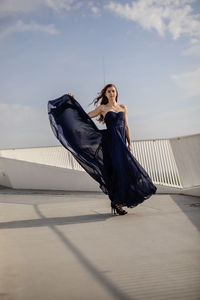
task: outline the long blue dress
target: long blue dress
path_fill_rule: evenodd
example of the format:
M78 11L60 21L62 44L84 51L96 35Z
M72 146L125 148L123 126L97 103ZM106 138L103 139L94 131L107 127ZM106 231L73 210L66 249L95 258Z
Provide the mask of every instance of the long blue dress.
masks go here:
M131 208L136 206L156 193L157 188L153 183L150 177L144 169L129 150L126 144L125 123L125 114L121 111L117 113L112 111L107 112L104 119L106 124L107 129L99 129L77 101L72 96L65 94L59 98L48 101L48 114L51 127L56 137L65 148L70 151L73 156L91 177L98 182L101 190L107 195L113 204L120 204Z

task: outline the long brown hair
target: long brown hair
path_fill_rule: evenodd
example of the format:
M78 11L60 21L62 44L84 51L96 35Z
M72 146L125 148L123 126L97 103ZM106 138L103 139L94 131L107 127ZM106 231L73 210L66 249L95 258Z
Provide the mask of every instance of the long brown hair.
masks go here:
M92 103L88 104L91 105L93 102L95 106L97 106L100 99L101 99L101 101L99 105L104 104L104 105L108 103L108 99L105 94L106 94L107 87L108 88L113 86L116 90L116 94L117 94L115 99L117 103L118 101L118 93L117 89L115 85L110 83L111 84L108 84L102 89L100 93L99 94L98 92L99 96L95 98L92 102ZM105 124L104 119L104 118L102 114L100 114L100 117L96 120Z

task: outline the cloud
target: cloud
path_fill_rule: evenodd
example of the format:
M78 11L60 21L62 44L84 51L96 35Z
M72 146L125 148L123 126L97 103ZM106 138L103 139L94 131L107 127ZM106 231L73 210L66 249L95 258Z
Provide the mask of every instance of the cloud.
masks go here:
M199 133L200 124L200 120L199 116L200 112L200 104L191 104L186 106L181 104L177 107L173 107L169 110L162 110L155 114L145 113L141 112L137 119L133 116L133 120L130 124L131 138L134 140L139 140L156 138L166 138L179 137Z
M27 13L35 10L36 9L37 9L41 2L41 0L28 1L26 0L16 0L18 1L12 0L1 0L0 3L0 16L4 16L11 15L19 13Z
M98 8L99 7L93 6L92 5L91 10L94 14L98 14L100 11L100 9Z
M38 9L42 6L45 6L57 11L57 10L61 9L70 10L75 1L76 0L36 0L32 1L22 0L1 0L0 5L0 15L11 15L19 13L26 13L31 12Z
M80 1L70 0L46 0L44 1L43 1L46 6L58 12L58 11L65 10L69 11L73 9L79 9L83 4L84 3Z
M193 55L200 56L200 43L197 45L191 46L188 48L184 50L183 49L182 55L188 56L189 55Z
M198 39L194 38L196 39L191 39L190 44L190 45L186 50L185 48L182 52L182 55L186 56L191 55L193 55L200 56L200 39Z
M100 8L97 6L98 2L96 1L97 2L91 1L88 2L88 7L89 7L93 14L98 15L100 15Z
M200 14L193 14L193 8L189 4L195 1L190 0L138 0L136 1L132 1L132 5L127 4L122 4L112 1L108 4L103 7L109 10L122 17L136 22L141 25L144 29L148 30L155 29L161 37L168 31L171 34L174 41L182 35L193 37L200 35Z
M57 34L58 30L56 29L54 24L46 24L48 25L40 24L36 23L38 22L33 21L28 24L22 21L23 15L32 13L42 9L43 8L47 8L52 10L57 13L80 9L84 4L84 7L89 8L94 15L99 16L100 14L100 9L96 6L100 3L92 1L68 0L36 0L32 1L22 0L0 0L0 18L11 16L20 19L13 23L9 23L0 29L0 38L2 38L17 32L33 31L38 31L43 32L49 34Z
M70 0L29 0L31 1L25 0L1 0L0 5L0 16L4 16L22 13L26 14L37 10L43 7L51 9L56 12L68 11L73 10L77 10L81 8L82 6L91 7L91 11L96 14L99 10L97 6L93 4L98 2L96 1L92 1Z
M56 141L53 136L51 130L49 123L47 111L43 111L33 107L25 105L15 104L5 104L0 104L0 116L1 114L0 123L0 129L1 127L0 136L0 148L18 147L35 146L51 144L56 144Z
M165 30L165 25L163 22L161 17L162 13L162 7L150 6L146 0L146 2L142 0L142 1L133 2L132 7L128 4L116 4L118 3L112 1L107 5L103 6L106 8L120 16L125 18L139 23L143 28L148 30L152 28L156 29L160 35L163 35Z
M0 38L3 38L17 32L22 32L31 31L33 32L38 31L43 32L48 34L53 35L58 33L58 30L56 29L54 24L50 24L46 25L39 24L33 21L28 24L24 23L22 20L18 20L13 24L5 28L2 28L0 34Z
M199 96L200 94L200 83L199 85L200 79L200 67L195 70L194 71L171 76L172 78L179 87L185 91L187 97Z
M31 106L18 104L11 104L1 103L0 106L0 116L1 114L0 123L0 127L3 129L9 129L10 127L10 131L14 129L18 130L24 128L24 130L36 128L39 128L42 123L44 124L44 118L46 119L47 115L47 111L45 114L45 112ZM3 131L2 129L1 134Z

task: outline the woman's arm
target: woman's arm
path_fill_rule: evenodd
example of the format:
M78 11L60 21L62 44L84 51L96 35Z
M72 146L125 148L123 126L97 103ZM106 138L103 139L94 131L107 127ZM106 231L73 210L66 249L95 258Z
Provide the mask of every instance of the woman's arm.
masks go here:
M90 118L93 118L99 115L99 113L100 115L102 111L102 107L100 104L97 108L89 112L88 114Z
M133 152L131 151L133 150L132 147L131 140L130 131L128 123L127 110L127 109L126 105L120 105L124 108L125 118L125 127L126 139L127 137L129 151Z

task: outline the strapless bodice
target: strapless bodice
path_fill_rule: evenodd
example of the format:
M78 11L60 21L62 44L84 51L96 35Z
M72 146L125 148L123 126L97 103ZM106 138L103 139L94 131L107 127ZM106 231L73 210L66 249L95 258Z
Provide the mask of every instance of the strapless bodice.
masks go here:
M125 124L125 113L122 111L116 112L112 111L108 111L105 116L104 119L107 128L105 131L107 132L104 134L108 134L107 140L110 142L112 139L116 137L116 135L120 136L124 143L126 144Z
M123 111L116 112L112 111L108 111L105 116L104 119L104 120L106 124L107 128L109 128L114 126L115 127L124 127L124 116L125 116Z

